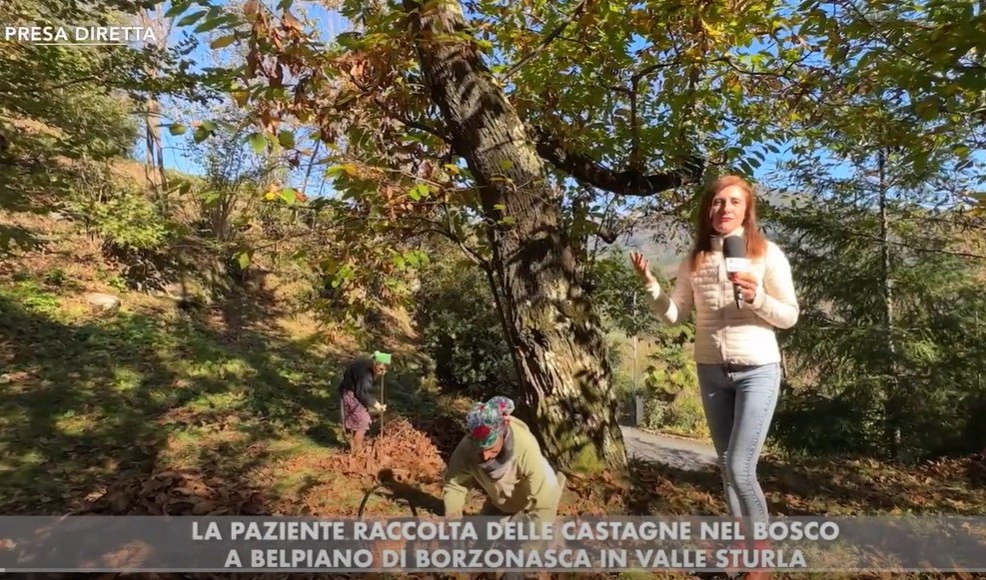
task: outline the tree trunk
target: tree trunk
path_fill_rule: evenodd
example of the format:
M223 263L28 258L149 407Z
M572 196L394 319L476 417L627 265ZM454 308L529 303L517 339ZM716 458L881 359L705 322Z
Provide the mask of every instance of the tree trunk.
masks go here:
M146 100L145 123L145 144L146 148L145 163L145 176L149 185L155 193L161 209L166 209L165 196L164 192L166 188L164 168L163 152L159 125L160 121L160 105L153 94L149 94ZM148 72L154 77L156 71L152 70Z
M896 359L897 351L895 340L893 297L893 283L891 269L889 230L889 219L887 213L887 191L885 167L885 153L881 150L878 154L879 188L879 204L881 231L882 288L884 303L884 322L886 335L887 375L885 402L885 429L889 454L895 459L900 459L901 450L900 401L900 384Z
M145 167L145 176L156 197L160 209L167 211L167 199L166 195L167 183L165 172L162 143L159 125L161 121L161 107L155 93L151 91L146 95L145 122L145 144L146 148ZM154 13L149 9L140 13L140 24L145 27L153 28L157 39L156 49L166 49L168 32L165 28L164 19L160 7ZM157 78L157 67L150 66L146 72L150 78Z
M459 1L440 1L422 6L414 0L405 0L418 54L434 102L439 106L456 153L465 159L479 187L492 249L493 278L514 359L537 435L547 455L566 471L594 471L606 467L622 472L626 467L626 457L618 421L618 402L613 391L601 327L581 284L574 251L562 223L561 193L547 183L545 167L523 123L487 70L473 43L456 34L466 31Z

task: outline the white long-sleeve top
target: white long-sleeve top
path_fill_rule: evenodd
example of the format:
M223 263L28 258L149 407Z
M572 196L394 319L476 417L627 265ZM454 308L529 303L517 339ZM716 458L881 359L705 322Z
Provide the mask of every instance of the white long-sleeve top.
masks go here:
M780 361L780 353L774 329L786 329L794 326L800 314L789 263L783 252L776 244L768 241L767 251L762 258L751 260L751 271L759 281L754 301L748 304L741 299L739 309L735 302L732 283L728 280L722 249L722 236L712 240L712 250L693 273L689 256L680 265L674 287L670 294L662 292L659 284L647 284L651 305L657 316L668 324L675 325L686 321L693 306L697 312L694 357L698 364L714 364L761 365Z

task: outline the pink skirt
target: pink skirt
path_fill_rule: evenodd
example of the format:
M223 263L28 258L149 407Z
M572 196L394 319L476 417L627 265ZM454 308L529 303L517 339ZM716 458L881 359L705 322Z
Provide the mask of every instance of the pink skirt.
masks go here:
M364 407L350 390L346 390L342 392L341 417L342 423L345 429L353 431L365 431L369 429L371 422L371 418L369 413L365 406Z

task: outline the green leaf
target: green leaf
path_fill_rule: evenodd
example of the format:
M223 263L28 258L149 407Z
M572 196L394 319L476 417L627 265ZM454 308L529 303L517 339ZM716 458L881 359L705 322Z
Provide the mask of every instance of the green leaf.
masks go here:
M429 196L431 192L429 187L425 184L419 183L410 190L408 194L411 199L415 201L419 201L423 198L425 198Z
M356 170L355 166L348 164L342 164L333 166L327 169L325 173L326 177L336 177L342 174L353 176L356 174Z
M361 35L356 32L343 32L335 37L336 42L342 47L350 50L358 48L362 41Z
M254 132L249 136L248 140L255 153L261 154L265 151L267 142L266 137L262 133L258 132Z
M188 15L181 19L177 22L177 26L187 26L193 24L208 13L208 11L202 10Z
M238 106L242 107L245 106L248 101L249 97L249 92L244 89L236 89L231 91L231 95Z
M241 269L247 269L251 263L252 255L251 257L252 251L247 250L238 254L237 259L239 265Z
M280 10L289 10L293 2L293 0L282 0L278 3L277 8Z
M174 124L169 127L169 131L171 135L181 135L186 133L187 129L184 125L180 124Z
M280 197L289 205L294 205L297 201L297 191L292 188L284 188L280 193Z
M982 74L982 72L963 74L958 78L957 83L961 87L975 91L981 91L986 90L986 75Z
M225 36L216 39L209 44L212 49L219 49L228 46L237 40L235 34Z
M195 131L193 135L194 140L196 143L200 143L210 137L213 132L203 124L198 127Z
M201 198L204 205L209 206L213 206L220 200L221 196L219 192L215 190L212 189L201 192Z
M967 157L970 153L970 148L963 144L957 144L952 146L952 150L954 154L962 158Z
M194 32L199 33L207 32L215 29L225 24L233 24L236 20L236 16L232 15L227 15L223 16L219 16L211 18L204 22L194 29Z
M921 119L928 121L934 119L938 113L939 109L936 98L932 96L915 104L915 111Z
M286 148L291 149L295 148L295 139L293 131L283 130L278 133L278 140L281 145Z
M191 1L187 0L176 0L165 14L165 18L172 18L180 14L185 10L186 10L191 3Z
M337 277L341 280L347 280L353 277L354 272L352 265L347 263L341 267L337 273Z
M330 257L324 259L320 261L318 266L322 272L327 274L332 272L336 269L337 265L337 261Z

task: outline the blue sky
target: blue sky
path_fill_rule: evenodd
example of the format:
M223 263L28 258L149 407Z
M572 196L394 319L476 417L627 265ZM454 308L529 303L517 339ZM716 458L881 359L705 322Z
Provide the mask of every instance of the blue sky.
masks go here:
M162 137L165 154L165 164L167 168L198 175L203 174L203 168L198 157L186 151L187 144L191 142L191 131L175 137L165 128L162 132ZM329 10L320 3L310 2L297 2L291 13L301 17L297 10L304 9L311 26L317 27L323 40L327 41L348 28L349 24L338 12ZM218 52L209 48L209 43L215 37L223 35L223 33L205 33L209 36L200 36L201 43L188 58L194 60L197 68L211 65L213 56ZM169 45L179 41L186 35L190 35L194 26L180 28L174 27L169 36ZM319 185L320 173L313 167L309 184ZM227 57L235 49L235 45L219 50L219 54ZM169 109L175 110L176 102L164 102L166 112ZM142 143L137 146L137 155L142 158L144 154L144 148ZM164 12L171 8L171 1L164 3ZM306 143L301 146L313 147L314 143ZM184 13L196 11L194 7ZM171 123L166 118L163 123ZM190 117L185 121L196 120Z
M341 15L324 7L320 2L298 2L292 8L292 12L299 16L302 9L310 25L317 28L323 41L329 41L335 35L348 29L349 25ZM200 161L195 154L190 154L184 149L191 140L191 132L178 136L172 136L166 129L162 133L165 149L165 164L169 168L192 174L201 174L203 170ZM778 154L766 152L765 162L755 171L754 178L761 179L768 177L777 164L790 157L783 146ZM315 166L312 170L307 190L308 195L314 195L318 193L327 194L331 192L331 185L324 183L322 177L325 166ZM202 43L191 56L200 66L211 64L214 52L208 46L213 36L200 37ZM290 185L298 187L303 177L307 159L303 158L302 167L294 172ZM169 40L174 43L190 32L191 27L172 30ZM312 148L315 143L302 141L298 135L298 140L302 147ZM643 39L635 39L633 48L642 47ZM143 157L143 147L141 143L136 153L139 157ZM235 50L235 46L220 50L220 54ZM758 51L763 47L755 45L749 48L750 51ZM165 103L165 110L172 109L173 103ZM170 7L170 1L165 4L165 11ZM731 129L726 128L727 134L733 133ZM272 6L276 3L269 0L268 5Z
M291 11L297 14L299 10L304 10L312 26L317 27L323 40L330 40L334 35L348 29L348 22L337 12L326 9L322 4L313 2L296 2ZM190 141L191 132L178 136L173 136L166 130L162 132L165 150L165 167L188 173L201 174L203 170L196 156L185 151L185 145ZM212 37L205 37L191 57L200 66L210 64L213 51L207 46ZM332 189L330 185L326 186L321 183L321 172L316 167L312 170L308 190L311 195L320 190L324 193ZM168 41L174 43L181 39L183 35L189 33L192 27L173 29ZM757 177L762 177L765 172L779 156L769 153L766 162L757 172ZM292 185L299 186L303 171L298 171L294 178ZM143 144L138 145L137 156L143 156ZM173 104L165 102L165 109L171 109ZM235 49L235 46L219 51L226 52ZM308 142L302 146L312 147L314 143ZM170 0L165 5L165 11L170 7ZM193 6L186 14L196 10ZM274 6L274 2L269 2L269 6ZM634 44L640 44L641 38Z

